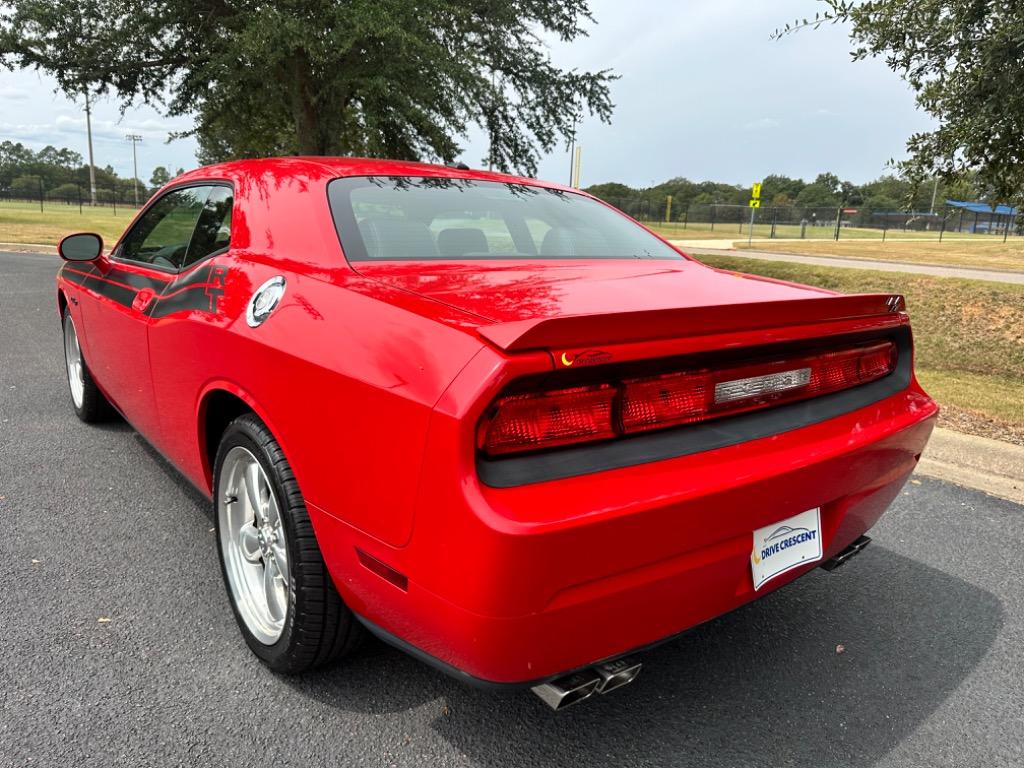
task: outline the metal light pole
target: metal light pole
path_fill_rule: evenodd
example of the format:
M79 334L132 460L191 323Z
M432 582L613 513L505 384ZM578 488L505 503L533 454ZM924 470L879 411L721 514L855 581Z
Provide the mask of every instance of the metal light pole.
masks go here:
M137 144L144 139L141 135L135 133L126 135L126 140L132 142L133 152L133 186L135 207L139 207L138 188L137 184L138 180L137 159L137 154L136 150Z
M574 117L570 139L569 149L570 165L570 172L569 183L572 187L575 173L575 149L576 131L577 119Z
M488 169L488 173L493 171L494 152L494 130L492 126L489 133ZM491 75L491 82L492 96L494 95L495 87L495 73L492 68Z
M573 175L571 183L571 186L578 189L580 188L581 170L581 157L582 149L581 145L577 144L575 146L574 166Z
M91 112L89 99L88 88L84 88L85 98L85 107L87 126L87 133L89 164L90 198L90 205L94 207L96 203L95 166L94 164L93 149L91 129Z

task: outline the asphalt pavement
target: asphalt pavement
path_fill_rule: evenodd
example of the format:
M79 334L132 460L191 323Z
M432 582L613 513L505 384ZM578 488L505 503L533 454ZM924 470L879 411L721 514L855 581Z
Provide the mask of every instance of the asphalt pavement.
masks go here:
M647 653L636 684L555 714L528 692L494 693L470 689L377 642L335 667L292 679L271 674L249 654L234 624L217 567L210 507L123 422L96 429L77 422L69 404L53 292L54 256L0 254L0 766L315 766L676 766L1021 766L1024 754L1024 507L936 481L913 481L873 532L874 544L833 575L817 570L791 586Z

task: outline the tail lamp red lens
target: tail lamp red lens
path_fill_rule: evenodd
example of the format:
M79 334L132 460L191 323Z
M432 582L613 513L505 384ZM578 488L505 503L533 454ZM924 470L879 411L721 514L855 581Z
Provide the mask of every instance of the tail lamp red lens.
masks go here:
M605 439L617 436L613 424L613 402L618 390L610 384L595 385L550 391L535 394L513 395L498 400L493 417L483 425L481 446L488 454L496 454L553 447L585 441Z
M895 370L898 349L889 340L832 351L799 354L718 368L702 368L616 382L502 397L494 404L480 426L478 448L491 455L541 449L612 438L645 431L705 421L836 392L880 379Z

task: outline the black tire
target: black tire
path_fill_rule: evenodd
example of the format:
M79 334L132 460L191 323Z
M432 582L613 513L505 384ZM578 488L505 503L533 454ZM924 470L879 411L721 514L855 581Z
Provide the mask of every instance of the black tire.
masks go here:
M304 501L293 473L277 441L259 418L250 413L239 417L229 424L221 438L214 466L214 507L218 553L225 585L233 612L246 643L255 655L276 672L294 674L336 661L355 649L363 638L364 630L337 592L322 557ZM239 446L245 448L257 459L275 493L285 534L288 565L287 610L279 639L272 646L262 643L248 627L236 603L229 578L221 532L222 520L221 505L228 503L220 491L225 458L231 449Z
M115 412L107 399L97 386L79 346L78 352L81 362L82 396L80 404L75 402L71 379L72 374L67 363L69 337L68 336L68 326L70 322L77 340L77 331L68 308L65 309L62 321L62 328L65 352L65 371L68 381L71 403L74 411L80 420L86 423L97 423L109 420L114 416Z

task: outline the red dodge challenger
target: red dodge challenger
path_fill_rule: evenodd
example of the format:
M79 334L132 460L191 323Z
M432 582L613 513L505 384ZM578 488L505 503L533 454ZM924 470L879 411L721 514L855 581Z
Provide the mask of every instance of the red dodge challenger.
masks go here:
M354 647L364 629L467 681L530 686L556 709L627 683L640 671L633 653L751 601L820 566L833 568L863 548L869 530L907 481L933 428L937 407L914 378L911 332L902 296L847 295L709 268L687 257L625 215L579 190L523 178L431 165L356 159L293 158L234 162L187 172L156 194L109 252L94 233L64 238L57 291L72 402L80 419L90 423L117 411L213 502L223 577L240 630L252 651L274 670L293 673L336 659Z

